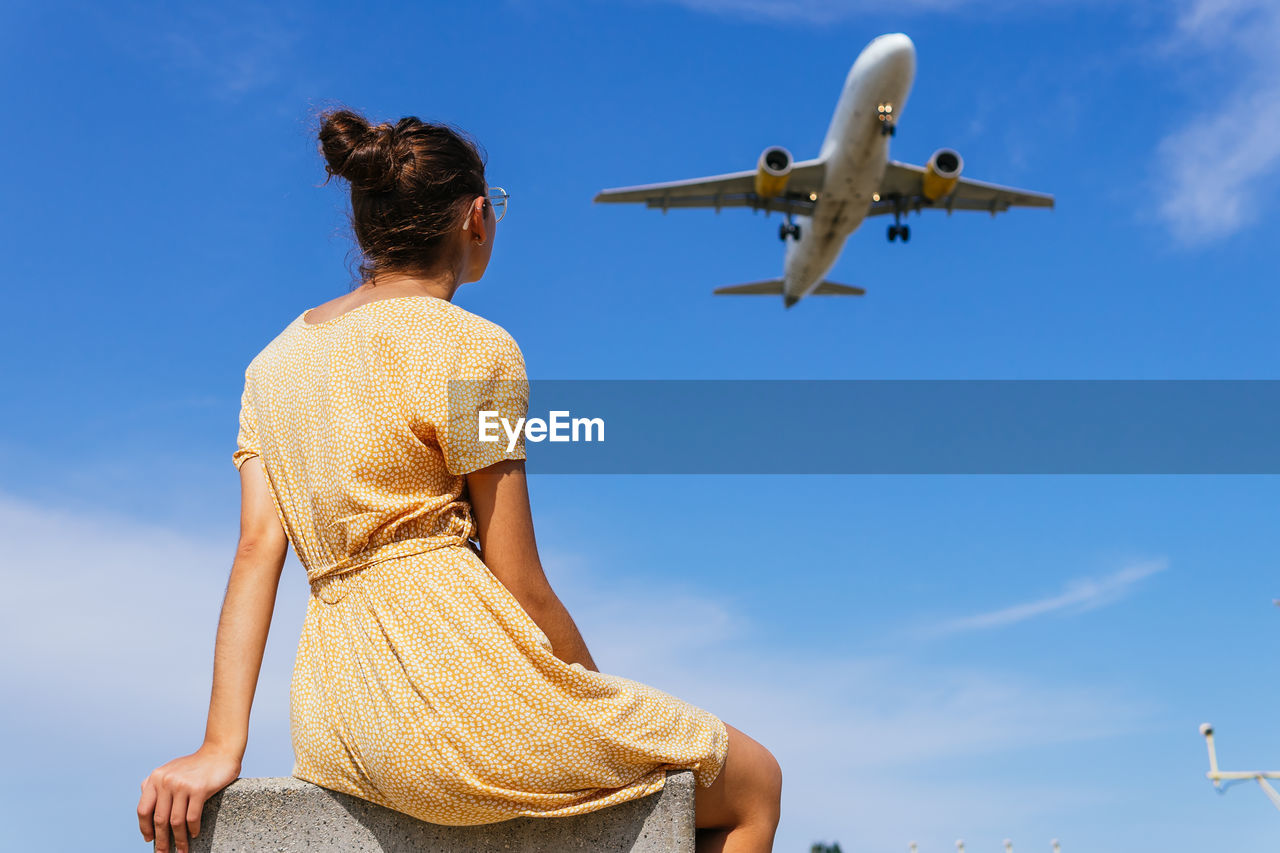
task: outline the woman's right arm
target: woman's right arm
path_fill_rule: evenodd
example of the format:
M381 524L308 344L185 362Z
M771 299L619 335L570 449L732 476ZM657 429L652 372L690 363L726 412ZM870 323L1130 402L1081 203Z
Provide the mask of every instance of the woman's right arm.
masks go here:
M523 460L504 460L467 475L467 487L476 523L482 558L491 571L511 592L551 642L553 653L567 663L579 663L588 670L599 671L576 625L547 580L539 559L534 533Z
M260 457L253 456L240 465L242 502L239 540L224 600L216 637L211 700L204 742L196 752L174 759L155 769L143 783L137 814L144 841L155 840L157 852L170 850L170 833L178 851L188 851L188 838L198 834L203 806L206 799L238 778L247 741L249 718L288 543L276 511Z

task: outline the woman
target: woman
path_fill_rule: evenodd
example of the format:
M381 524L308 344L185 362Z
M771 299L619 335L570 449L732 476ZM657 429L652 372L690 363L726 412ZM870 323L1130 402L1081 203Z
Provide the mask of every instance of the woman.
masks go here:
M350 183L353 228L364 257L361 286L297 317L250 362L245 374L235 461L242 485L241 532L217 633L211 703L203 746L156 769L143 783L138 812L141 834L161 851L186 851L208 797L239 777L249 717L283 562L291 542L312 584L291 687L292 775L435 823L480 824L522 816L554 817L584 813L655 793L674 767L694 771L699 851L769 851L779 818L781 771L768 750L708 712L640 682L599 672L576 626L544 576L536 548L524 471L525 445L476 441L476 412L493 409L513 423L527 411L527 382L520 350L506 331L450 302L459 285L480 279L490 259L504 191L490 192L476 144L453 127L407 118L374 127L351 110L325 112L318 136L329 174Z

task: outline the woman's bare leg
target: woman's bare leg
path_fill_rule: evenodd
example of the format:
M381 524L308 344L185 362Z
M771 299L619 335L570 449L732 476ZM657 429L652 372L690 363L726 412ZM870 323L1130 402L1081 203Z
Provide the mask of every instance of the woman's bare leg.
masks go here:
M763 746L739 730L726 724L729 739L725 765L710 787L697 787L695 794L696 853L771 853L774 837L780 817L781 769L775 757Z

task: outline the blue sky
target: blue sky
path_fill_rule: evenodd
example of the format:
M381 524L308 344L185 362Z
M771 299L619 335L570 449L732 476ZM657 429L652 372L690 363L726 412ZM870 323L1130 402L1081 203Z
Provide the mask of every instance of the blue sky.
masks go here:
M118 851L143 848L133 814L139 784L154 765L194 749L203 733L215 623L235 540L239 481L230 459L244 366L291 319L349 287L344 190L323 182L310 111L340 101L386 120L409 114L463 126L485 145L489 180L512 193L487 276L459 292L458 303L508 328L536 378L1276 378L1273 228L1280 171L1280 12L1249 0L1185 0L1179 3L731 0L453 4L62 4L8 2L0 35L8 125L0 211L8 263L0 526L9 545L3 602L6 757L0 812L10 844ZM603 669L643 680L705 706L775 750L786 777L779 852L837 839L846 851L969 849L1047 850L1053 836L1070 852L1243 850L1275 846L1280 816L1254 786L1213 794L1197 724L1215 722L1224 767L1280 765L1270 650L1280 626L1274 586L1279 495L1274 477L542 477L531 485L546 567ZM853 235L830 277L869 289L864 299L806 301L787 313L773 300L712 298L712 288L779 274L778 217L591 204L598 189L748 169L767 145L786 145L799 160L816 155L849 64L875 34L901 30L917 43L917 79L890 153L916 163L942 145L958 148L972 177L1056 193L1057 210L913 218L911 243L887 243L879 220ZM257 697L244 775L288 774L288 677L307 590L291 555Z

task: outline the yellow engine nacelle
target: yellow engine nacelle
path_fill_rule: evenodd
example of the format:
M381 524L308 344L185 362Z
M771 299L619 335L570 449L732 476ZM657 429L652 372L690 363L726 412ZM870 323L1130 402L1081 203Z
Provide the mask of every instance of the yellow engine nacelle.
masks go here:
M958 152L942 147L933 153L926 165L922 183L922 194L931 201L935 201L950 194L957 183L964 163Z
M793 164L793 158L787 149L779 146L773 146L764 150L759 160L754 185L756 195L762 198L775 198L784 192Z

